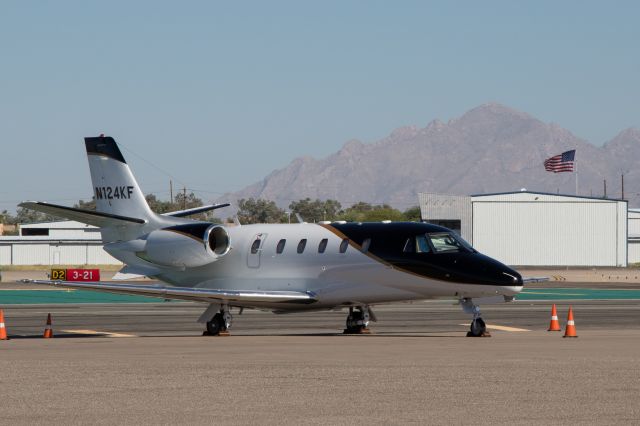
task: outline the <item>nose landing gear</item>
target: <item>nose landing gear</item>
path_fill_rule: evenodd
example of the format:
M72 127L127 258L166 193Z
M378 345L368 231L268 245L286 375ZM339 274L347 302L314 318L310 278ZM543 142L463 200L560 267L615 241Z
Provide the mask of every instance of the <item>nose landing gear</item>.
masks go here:
M470 330L467 334L467 337L491 337L491 334L487 330L486 325L484 321L481 317L480 307L474 304L472 298L464 298L460 299L460 303L465 313L469 313L473 315L473 318L470 326Z

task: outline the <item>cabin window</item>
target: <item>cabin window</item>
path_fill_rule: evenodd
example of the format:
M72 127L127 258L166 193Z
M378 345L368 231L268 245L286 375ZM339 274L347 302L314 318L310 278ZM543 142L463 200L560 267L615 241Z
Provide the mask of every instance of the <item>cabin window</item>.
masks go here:
M427 241L426 235L422 234L421 235L417 235L415 238L416 246L416 252L419 253L427 253L431 251L431 250Z
M328 243L328 239L325 238L320 241L318 248L318 253L324 253L326 249Z
M349 240L347 239L343 239L340 245L339 251L340 253L344 253L346 252L349 245Z
M368 252L371 243L371 239L370 238L366 238L363 242L361 247L361 251L364 253Z
M297 253L301 254L302 253L304 252L306 246L307 240L308 239L302 239L298 244L297 249Z
M280 239L278 243L276 249L276 253L278 254L282 254L285 247L286 241L286 239Z
M253 254L257 254L259 250L261 242L261 240L260 239L256 239L252 244L251 249L251 253Z

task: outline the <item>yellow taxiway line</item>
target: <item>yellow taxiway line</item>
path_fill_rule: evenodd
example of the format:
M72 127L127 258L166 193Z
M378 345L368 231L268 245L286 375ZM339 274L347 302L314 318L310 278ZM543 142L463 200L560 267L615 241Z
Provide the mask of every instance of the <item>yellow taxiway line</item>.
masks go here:
M107 337L123 338L134 337L139 337L133 334L113 333L104 331L90 330L60 330L65 333L80 334L99 335Z

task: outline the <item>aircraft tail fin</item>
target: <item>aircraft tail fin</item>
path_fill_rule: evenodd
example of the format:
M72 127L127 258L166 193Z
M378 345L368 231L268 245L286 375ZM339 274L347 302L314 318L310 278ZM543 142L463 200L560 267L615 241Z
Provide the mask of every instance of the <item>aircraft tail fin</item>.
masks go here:
M112 137L102 135L97 137L85 137L85 142L96 205L96 212L125 217L132 217L142 219L146 221L152 221L155 215L150 209L138 184L115 141Z

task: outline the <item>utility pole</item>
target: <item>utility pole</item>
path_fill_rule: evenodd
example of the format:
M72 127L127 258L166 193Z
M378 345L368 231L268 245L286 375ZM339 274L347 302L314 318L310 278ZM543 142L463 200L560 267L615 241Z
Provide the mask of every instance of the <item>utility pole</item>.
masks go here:
M607 199L607 192L606 179L604 179L604 193L603 198Z
M170 180L170 201L172 205L174 201L173 196L173 189L172 180Z
M186 187L183 187L183 210L186 210L186 191L187 191Z
M621 177L621 199L623 200L625 199L624 194L624 174L622 174Z

